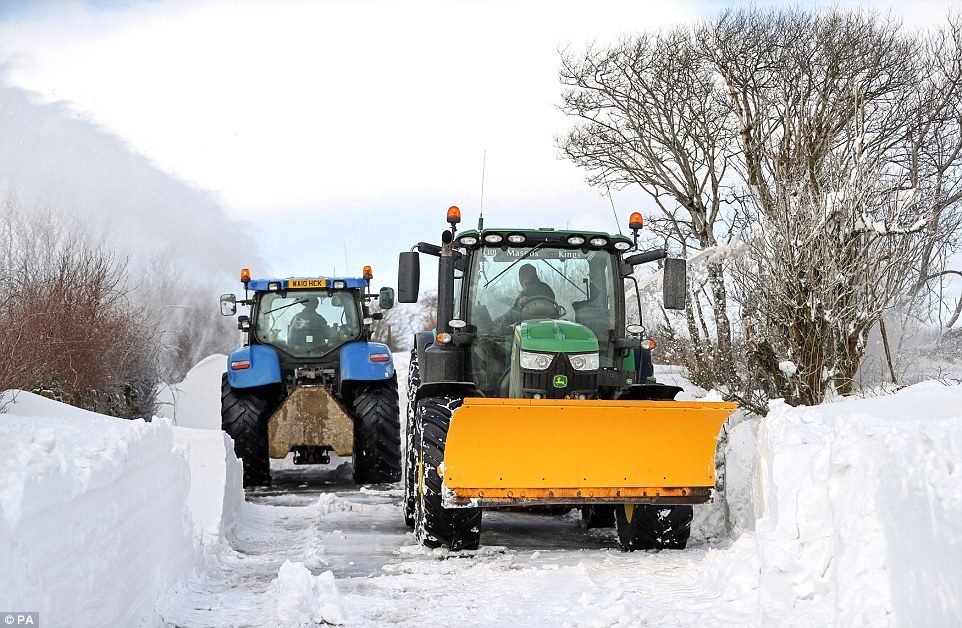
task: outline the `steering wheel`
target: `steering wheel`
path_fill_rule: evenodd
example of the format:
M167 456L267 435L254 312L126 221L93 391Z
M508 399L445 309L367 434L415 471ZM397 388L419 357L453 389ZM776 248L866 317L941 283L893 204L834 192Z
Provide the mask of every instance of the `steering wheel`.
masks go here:
M521 310L521 320L533 318L550 318L560 314L558 305L554 299L550 297L542 295L538 295L527 298L525 303Z

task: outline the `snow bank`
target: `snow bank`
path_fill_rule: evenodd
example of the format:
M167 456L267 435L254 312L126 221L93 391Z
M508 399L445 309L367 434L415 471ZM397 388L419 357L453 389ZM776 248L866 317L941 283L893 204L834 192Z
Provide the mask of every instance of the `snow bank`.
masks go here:
M156 619L155 603L203 566L202 533L212 540L229 524L244 497L240 484L240 465L222 433L174 428L168 420L128 421L95 414L25 392L4 393L0 401L8 406L0 418L0 564L4 567L0 582L0 608L39 611L46 625L132 625Z
M926 382L892 395L805 408L792 408L778 401L759 426L756 482L757 496L756 539L761 569L760 605L766 622L792 617L803 623L847 625L889 623L929 625L959 624L962 616L962 387Z
M151 616L158 594L196 566L200 557L187 504L189 469L183 453L175 448L173 430L168 422L129 421L49 407L57 403L21 392L0 423L0 562L4 567L0 598L0 608L39 611L46 625L133 625ZM13 413L39 409L53 410L46 416L20 416Z
M176 426L220 431L221 427L220 413L222 376L226 371L227 356L220 354L214 354L202 360L189 371L182 382L167 386L159 391L157 415L171 419Z

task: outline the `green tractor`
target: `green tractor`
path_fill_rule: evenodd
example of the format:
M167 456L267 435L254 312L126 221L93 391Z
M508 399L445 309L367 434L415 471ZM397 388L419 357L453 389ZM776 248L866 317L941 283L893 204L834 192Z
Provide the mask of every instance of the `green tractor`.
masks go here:
M626 321L626 286L636 265L663 259L664 308L684 309L686 294L686 261L667 257L664 250L636 251L641 214L631 217L632 236L553 229L483 228L457 233L460 211L452 206L440 246L422 242L400 255L398 301L413 302L419 297L419 252L438 257L437 329L416 335L409 373L405 476L405 519L424 546L471 550L480 543L482 510L486 507L580 506L589 525L616 525L621 544L626 550L684 548L690 532L692 505L709 501L715 481L714 463L716 435L735 404L673 401L680 388L655 382L644 328ZM641 312L640 296L635 288L633 296Z

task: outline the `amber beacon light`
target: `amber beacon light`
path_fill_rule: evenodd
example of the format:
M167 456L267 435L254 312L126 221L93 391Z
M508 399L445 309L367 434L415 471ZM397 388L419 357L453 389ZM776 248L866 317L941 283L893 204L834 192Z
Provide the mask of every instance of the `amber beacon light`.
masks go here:
M455 206L451 206L447 211L447 222L453 225L460 223L461 219L461 213L459 207Z

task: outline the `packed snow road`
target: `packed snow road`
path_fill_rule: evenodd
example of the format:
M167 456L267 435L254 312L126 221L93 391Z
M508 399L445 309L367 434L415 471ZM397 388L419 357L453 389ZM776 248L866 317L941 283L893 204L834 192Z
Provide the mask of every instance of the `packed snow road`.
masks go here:
M485 624L614 624L635 621L690 623L710 621L733 623L752 619L755 605L732 596L732 586L754 588L753 582L721 583L698 578L704 562L718 562L718 551L705 543L679 552L625 554L618 549L614 530L586 530L576 510L562 515L493 510L485 513L484 545L479 551L455 553L418 547L401 516L398 486L358 487L350 483L347 464L333 471L324 467L286 468L274 474L274 486L248 491L249 504L235 526L234 557L221 563L222 570L196 583L163 619L171 625L185 626L258 624L269 618L277 604L265 604L271 597L271 586L285 561L302 561L314 575L332 572L341 610L328 612L322 619L354 625L394 623L444 625Z

